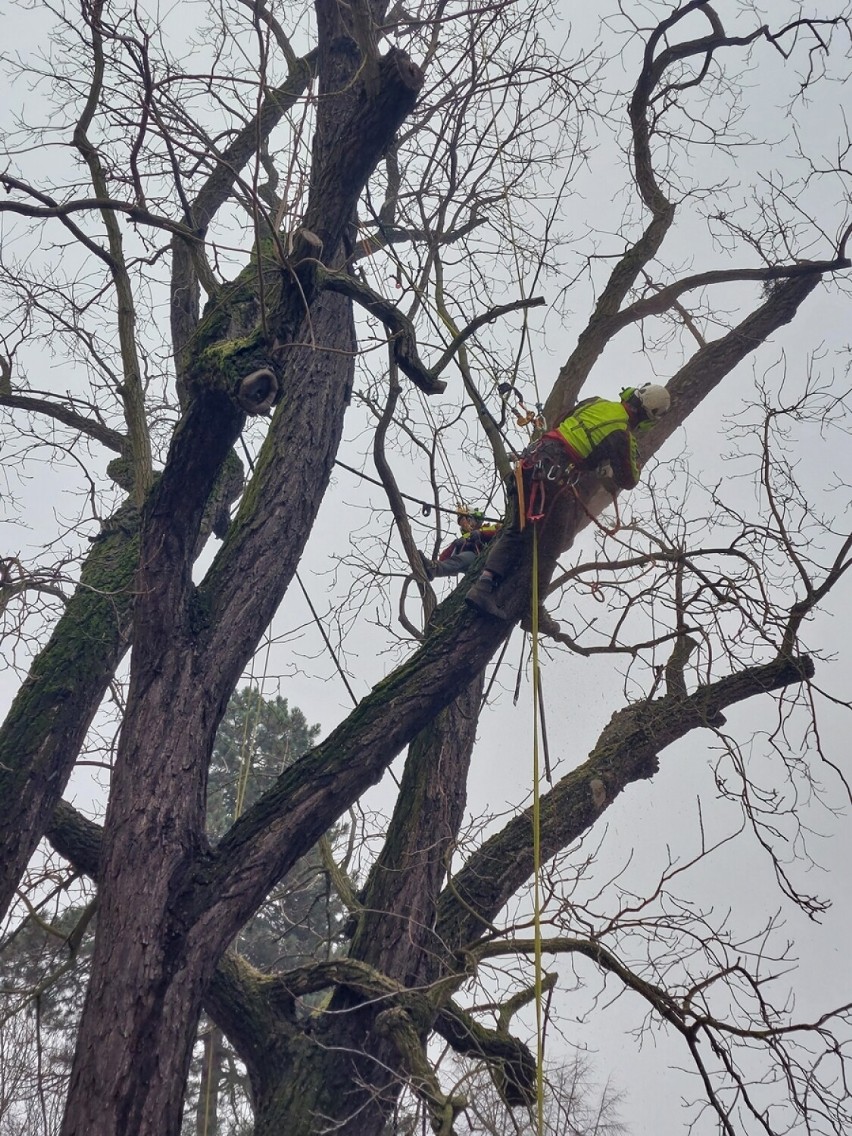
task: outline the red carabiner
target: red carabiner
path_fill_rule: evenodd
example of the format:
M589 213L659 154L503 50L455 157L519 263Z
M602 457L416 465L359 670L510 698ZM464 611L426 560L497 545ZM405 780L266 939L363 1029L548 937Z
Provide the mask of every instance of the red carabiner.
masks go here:
M543 518L545 509L545 494L544 485L542 481L538 479L533 479L530 492L526 515L526 520L531 523L535 523ZM534 512L536 497L540 495L539 513Z

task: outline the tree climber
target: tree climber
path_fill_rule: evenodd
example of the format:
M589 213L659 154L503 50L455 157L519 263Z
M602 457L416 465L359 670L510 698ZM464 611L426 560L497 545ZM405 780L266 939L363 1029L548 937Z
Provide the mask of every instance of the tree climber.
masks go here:
M442 551L437 561L430 561L424 554L419 553L426 576L431 580L436 577L462 574L468 570L484 546L493 539L502 526L494 524L484 525L484 512L475 509L471 510L464 504L458 504L457 515L461 536L455 540Z
M545 514L545 492L565 484L573 472L595 471L606 489L613 494L619 489L632 489L638 484L640 473L638 449L633 433L649 429L670 407L670 395L664 386L647 383L641 387L624 389L618 402L595 398L584 400L554 429L546 433L526 451L519 464L519 475L510 480L509 494L517 494L517 483L522 484L524 501L519 505L517 501L500 539L491 552L481 575L466 597L467 604L498 618L506 619L507 615L495 594L501 582L518 565L523 543L521 508L524 521L538 522Z

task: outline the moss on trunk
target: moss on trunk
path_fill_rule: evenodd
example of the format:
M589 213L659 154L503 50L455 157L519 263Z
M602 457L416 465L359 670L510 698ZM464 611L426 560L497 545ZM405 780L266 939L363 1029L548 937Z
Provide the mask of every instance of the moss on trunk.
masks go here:
M63 792L91 722L128 643L133 605L133 581L138 555L138 511L129 504L118 510L106 523L86 558L78 585L45 648L39 653L11 708L0 733L0 908L6 911L26 865L44 831Z

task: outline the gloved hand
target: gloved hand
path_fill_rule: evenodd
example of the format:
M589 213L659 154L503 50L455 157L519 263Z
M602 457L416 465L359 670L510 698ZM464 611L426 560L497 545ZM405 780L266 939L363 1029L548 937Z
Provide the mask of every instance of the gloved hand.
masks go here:
M433 580L435 575L435 566L434 562L427 558L422 552L418 550L418 555L425 575L428 580Z
M603 486L610 494L615 495L618 490L618 486L614 478L614 472L610 461L604 461L597 468L596 473Z

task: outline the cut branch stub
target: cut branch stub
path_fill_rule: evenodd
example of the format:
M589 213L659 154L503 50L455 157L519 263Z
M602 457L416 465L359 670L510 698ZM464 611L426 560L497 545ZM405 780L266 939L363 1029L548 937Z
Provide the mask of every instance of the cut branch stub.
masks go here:
M193 370L191 391L195 394L218 388L226 393L243 413L250 415L266 414L279 401L281 394L281 384L275 360L275 347L270 348L267 337L259 327L247 334L219 340L206 347Z
M270 368L262 367L252 372L240 380L236 393L237 400L241 408L249 415L267 415L276 401L280 389L277 377Z
M325 160L315 169L303 227L320 240L325 250L334 249L367 180L398 129L413 107L424 80L423 71L402 51L394 47L378 60L374 83L367 85L351 81L354 72L360 67L361 59L354 42L338 36L328 47L329 59L322 96L335 99L336 114L327 118L322 127ZM335 90L335 76L339 85Z

